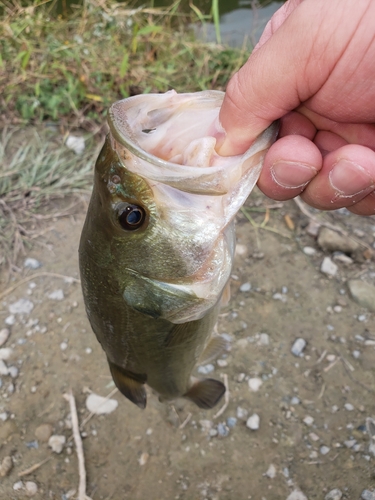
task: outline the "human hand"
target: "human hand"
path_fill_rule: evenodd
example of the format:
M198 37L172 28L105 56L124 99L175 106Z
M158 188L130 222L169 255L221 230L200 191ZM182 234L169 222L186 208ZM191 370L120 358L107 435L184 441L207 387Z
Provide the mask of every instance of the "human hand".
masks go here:
M258 185L265 194L273 199L284 200L300 195L305 202L318 209L329 210L344 207L359 215L375 215L375 33L373 21L375 17L375 3L371 0L289 0L272 18L249 59L229 83L220 114L220 121L227 134L219 149L221 155L229 155L243 153L258 135L275 120L281 118L279 138L267 152Z

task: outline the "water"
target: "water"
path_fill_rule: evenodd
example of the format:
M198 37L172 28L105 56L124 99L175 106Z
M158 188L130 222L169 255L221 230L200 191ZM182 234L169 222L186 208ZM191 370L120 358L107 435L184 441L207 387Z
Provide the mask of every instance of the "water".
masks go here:
M284 0L219 0L220 27L221 39L222 43L235 47L241 47L244 45L250 47L255 45L259 38L266 24L271 17L282 4ZM217 42L214 24L207 21L204 25L196 24L194 28L199 39L210 42ZM169 0L138 0L134 3L128 2L130 5L141 6L168 7L173 3ZM81 3L80 0L57 0L56 9L58 13L69 14L71 4ZM208 15L211 10L212 0L194 0L194 4L204 15ZM191 12L188 0L182 0L181 7L187 12Z

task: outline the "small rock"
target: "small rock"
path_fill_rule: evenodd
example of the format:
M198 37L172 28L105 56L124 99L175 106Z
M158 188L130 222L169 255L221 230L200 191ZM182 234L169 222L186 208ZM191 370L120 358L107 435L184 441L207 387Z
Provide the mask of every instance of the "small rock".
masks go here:
M304 421L305 425L310 426L313 424L314 420L314 418L308 415L303 419L303 423Z
M36 269L40 268L42 265L37 259L31 258L26 258L24 262L24 267L27 268L35 270Z
M100 396L94 393L91 393L86 400L86 406L88 410L92 413L100 415L101 414L107 414L112 413L116 409L118 405L118 401L113 399L108 399Z
M299 490L294 490L287 498L287 500L308 500L306 496Z
M8 360L11 356L13 352L14 351L10 348L0 348L0 360Z
M22 481L19 481L13 484L13 490L17 491L21 491L24 487L24 485Z
M13 466L13 462L11 456L5 456L2 461L0 467L0 477L4 477L8 475L11 470Z
M68 347L68 346L67 342L62 342L60 345L60 349L63 351L65 351Z
M12 314L28 314L33 310L34 306L34 305L30 300L21 298L21 299L14 303L9 305L9 312Z
M72 150L78 155L82 154L84 152L85 148L85 142L84 138L79 136L69 135L67 138L65 143L68 148Z
M264 346L265 346L269 345L270 341L269 339L269 335L266 333L260 333L259 340L258 344Z
M216 361L218 366L221 368L227 367L228 365L228 361L224 359L219 359Z
M248 252L248 250L246 246L242 244L236 244L235 253L236 255L241 256L246 256L246 255Z
M53 430L52 426L49 424L41 424L41 425L37 427L35 431L35 435L38 440L42 442L48 442L48 441L52 434Z
M315 442L319 440L319 436L312 432L312 433L309 434L309 438L313 441Z
M330 448L324 445L320 447L320 453L323 455L325 455L329 453L330 449Z
M334 276L337 274L338 268L336 264L329 258L331 257L325 257L322 262L321 267L320 269L322 273L332 276Z
M138 460L140 465L142 466L146 464L149 458L149 454L145 452L144 453L143 452Z
M335 252L333 255L333 259L336 261L343 263L341 264L349 265L353 263L354 262L352 258L348 256L344 253L340 252Z
M275 293L272 298L275 300L279 300L284 303L287 302L287 298L285 294L279 293Z
M375 491L364 490L361 495L361 499L364 500L375 500Z
M49 294L48 293L48 298L52 300L61 301L64 299L64 293L62 289L59 289L55 290Z
M7 375L9 374L9 370L4 361L0 359L0 375Z
M66 441L66 437L63 435L53 435L49 438L48 443L48 444L52 449L52 451L58 454L62 452L64 445Z
M247 292L251 290L251 284L248 282L244 283L240 286L240 291L243 292Z
M346 254L351 254L356 252L360 247L358 243L347 237L341 235L335 231L325 227L322 227L319 232L318 240L317 241L320 247L325 251L333 252L340 251Z
M214 371L215 368L213 364L205 364L207 365L199 366L198 369L198 373L205 375L206 375Z
M348 448L351 449L355 445L357 441L354 439L350 439L352 440L348 440L344 441L344 445Z
M15 316L12 314L5 319L5 324L8 326L13 326L15 323Z
M6 328L4 328L0 330L0 346L4 345L8 339L10 334L10 330Z
M275 478L276 474L276 467L272 464L271 463L266 473L265 472L265 476L269 477L271 479Z
M360 351L356 350L352 351L352 354L355 359L359 359L361 355Z
M291 349L291 351L293 355L298 357L301 356L302 353L306 346L307 342L302 338L297 338L299 339L296 339Z
M246 425L249 429L254 430L258 430L260 425L260 419L259 415L255 414L252 415L252 416L247 419Z
M227 437L229 434L229 427L223 423L219 423L217 427L218 435L222 437Z
M250 378L248 381L249 389L254 392L257 392L260 388L263 383L263 381L259 378Z
M227 420L227 426L230 428L232 428L236 426L237 422L237 418L233 417L228 417Z
M303 249L303 251L306 255L311 256L316 254L316 249L312 247L308 246L305 246Z
M37 494L38 488L38 487L36 483L32 481L26 481L25 484L25 488L26 494L28 497L32 497Z
M237 418L241 420L247 420L248 415L249 411L239 406L236 411Z
M352 404L348 403L347 402L344 406L344 408L348 411L352 411L354 410L354 406Z
M357 280L349 280L347 284L352 298L356 302L361 306L366 308L375 313L375 286L369 284L361 280L355 279Z
M8 374L14 379L18 377L19 373L19 369L15 366L14 367L13 365L8 368Z
M293 396L290 401L291 405L294 405L292 406L300 404L301 400L297 396Z
M321 226L319 223L312 221L311 220L306 228L306 232L311 236L314 237L318 236L319 230Z
M343 494L342 493L340 489L335 488L325 495L324 500L341 500Z

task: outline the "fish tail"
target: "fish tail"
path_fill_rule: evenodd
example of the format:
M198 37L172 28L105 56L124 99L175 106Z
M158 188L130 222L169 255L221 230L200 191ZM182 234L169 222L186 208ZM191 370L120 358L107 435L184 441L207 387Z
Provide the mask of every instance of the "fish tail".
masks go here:
M199 408L206 409L210 409L214 407L220 400L224 394L226 389L223 383L217 380L213 379L205 379L194 382L190 388L184 395L184 397L194 402Z

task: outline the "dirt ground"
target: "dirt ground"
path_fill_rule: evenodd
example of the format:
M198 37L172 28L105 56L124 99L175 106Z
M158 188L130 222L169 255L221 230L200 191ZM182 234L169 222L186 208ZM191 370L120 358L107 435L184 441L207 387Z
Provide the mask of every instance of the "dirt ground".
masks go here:
M228 408L216 419L218 408L204 412L187 401L177 401L174 406L159 403L156 396L149 394L147 408L142 411L117 392L111 397L119 401L117 409L108 415L94 416L84 425L83 442L87 474L87 493L92 499L171 500L286 500L293 491L300 489L309 500L322 499L334 488L340 489L343 499L358 500L364 490L375 490L375 457L369 451L370 440L365 428L366 417L375 417L375 339L375 315L351 300L346 283L349 278L358 277L372 283L375 276L374 260L364 260L362 250L352 263L335 262L339 270L333 278L319 271L324 257L332 254L322 251L306 229L310 220L293 201L279 204L254 191L246 205L260 211L252 211L253 225L240 213L237 225L237 239L240 246L233 271L231 300L220 316L218 331L230 335L231 350L218 361L211 376L218 378L227 375L230 395ZM51 221L41 243L33 247L19 262L21 269L24 257L34 257L43 264L35 271L24 269L14 282L6 282L4 274L0 292L32 274L36 276L8 293L0 302L0 330L6 326L10 306L22 298L32 301L34 308L27 314L16 314L9 338L4 346L13 349L5 365L18 367L19 374L1 376L0 401L0 459L12 456L13 468L0 482L0 499L26 498L25 481L34 481L39 489L33 498L66 500L75 497L78 486L78 464L72 437L69 406L63 395L72 387L76 399L80 423L90 414L84 403L90 391L106 397L114 387L103 352L90 328L84 309L79 282L40 273L55 273L78 279L77 249L85 210L83 206L80 214ZM375 237L375 218L359 218L343 210L325 216L327 220L344 228L360 241L372 247ZM34 431L43 424L50 424L53 434L66 436L66 442L61 454L53 453L44 436L37 438ZM290 350L297 337L308 342L301 357L294 356ZM246 419L254 414L260 417L259 429L252 430L246 426ZM249 389L248 379L259 378L263 383L256 393ZM52 300L48 295L57 290L63 290L63 300ZM271 207L267 224L261 228L266 206ZM41 463L39 468L20 478L19 473ZM303 250L307 246L317 250L313 255L306 255ZM240 285L251 283L250 291L240 291ZM14 490L14 484L21 480L20 490ZM295 493L290 499L306 498Z

